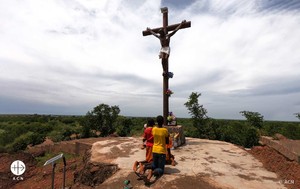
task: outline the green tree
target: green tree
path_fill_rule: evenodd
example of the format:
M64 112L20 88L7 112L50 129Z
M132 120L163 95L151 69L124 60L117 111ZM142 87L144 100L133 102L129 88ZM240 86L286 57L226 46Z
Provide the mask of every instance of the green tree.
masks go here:
M204 132L204 127L208 119L207 112L207 110L202 106L204 105L200 105L198 99L201 95L201 93L194 92L193 91L189 97L188 101L184 104L188 110L190 115L192 116L193 124L193 125L198 131L198 136Z
M256 112L246 111L241 111L240 113L246 118L250 125L251 125L259 129L261 129L263 125L263 117L260 113Z
M107 136L115 131L114 124L116 122L118 115L120 112L120 110L118 106L110 106L106 104L101 104L97 106L91 111L87 112L87 113L85 117L84 128L84 132L89 134L88 129L92 129L98 131L100 131L100 136Z
M245 131L244 133L246 137L245 136L245 141L243 145L243 146L248 148L251 147L252 147L259 144L259 141L260 135L257 128L253 127L248 127Z
M116 132L119 136L124 137L129 135L131 131L131 129L133 125L132 119L121 116L118 119L118 125L116 129Z

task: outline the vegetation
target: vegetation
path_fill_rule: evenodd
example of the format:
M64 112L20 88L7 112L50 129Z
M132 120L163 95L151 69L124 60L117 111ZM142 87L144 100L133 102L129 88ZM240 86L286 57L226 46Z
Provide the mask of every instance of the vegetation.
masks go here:
M240 113L245 117L250 125L259 129L261 129L263 125L263 117L260 113L256 112L246 111L241 111Z
M203 138L203 136L205 139L205 136L202 135L205 134L209 134L204 130L206 130L206 126L208 122L207 111L203 106L199 104L198 99L201 95L201 93L197 93L193 92L189 97L188 101L184 104L187 108L189 112L189 113L192 117L193 126L196 128L196 136Z
M71 140L70 136L80 132L81 127L80 123L82 119L82 116L60 116L40 115L34 114L36 115L4 115L0 116L0 151L3 152L7 151L12 152L23 150L29 145L34 145L42 143L45 139L47 137L57 142L63 140Z
M129 136L141 136L143 131L143 126L150 117L127 117L119 115L120 111L119 106L110 106L106 104L99 104L90 111L84 116L66 116L44 115L0 115L0 152L13 152L26 149L27 145L34 145L42 143L47 137L56 142L78 138L107 136L114 134L122 137ZM277 132L291 139L300 140L300 122L265 121L260 113L256 112L244 111L240 112L247 120L225 120L209 118L207 115L207 111L199 102L199 97L201 97L201 93L192 93L184 105L186 106L191 118L177 118L177 123L184 126L184 132L185 136L199 138L204 138L214 140L222 140L246 147L251 147L258 144L259 136L261 135L274 136ZM300 119L300 113L295 113L296 117Z
M243 111L243 115L247 118L248 123L246 122L232 122L228 121L222 122L206 117L207 111L203 106L204 105L199 105L198 98L202 95L199 93L195 93L193 92L190 96L187 102L184 104L187 108L189 112L192 117L193 126L195 129L192 134L192 137L204 138L208 139L217 140L221 140L232 143L240 145L246 147L251 147L258 144L259 138L259 133L257 128L260 128L262 119L261 120L262 116L258 113Z
M0 115L0 153L5 152L14 152L26 149L27 145L34 145L42 143L47 137L55 142L80 138L106 136L113 134L123 137L124 136L140 136L143 130L143 126L146 122L148 118L138 118L126 117L119 115L120 110L119 110L118 106L111 106L104 104L100 104L87 113L85 116L66 116L44 115Z
M91 111L87 112L86 116L85 117L83 127L84 125L84 133L83 137L90 137L91 133L90 132L91 130L98 131L100 132L100 136L107 136L111 134L115 131L115 124L117 120L120 110L118 106L110 106L106 104L101 104L97 106Z
M259 112L243 111L239 112L247 119L245 121L241 120L219 120L206 117L207 111L203 106L199 104L199 98L202 94L193 92L189 97L188 101L184 104L187 108L192 118L184 120L185 119L179 119L178 122L184 122L181 124L185 126L185 135L190 137L205 138L215 140L221 140L229 142L246 147L251 147L258 144L259 139L260 135L274 136L277 132L291 139L300 140L300 124L297 122L295 122L264 121L263 116ZM300 119L300 115L298 112L295 116Z

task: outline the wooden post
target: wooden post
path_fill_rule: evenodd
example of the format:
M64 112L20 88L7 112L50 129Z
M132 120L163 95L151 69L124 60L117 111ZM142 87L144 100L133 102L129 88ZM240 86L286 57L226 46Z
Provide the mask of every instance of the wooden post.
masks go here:
M167 125L167 119L169 111L169 97L166 93L166 92L169 88L169 78L167 74L164 74L163 77L163 109L164 125ZM163 14L163 28L166 35L168 34L167 25L168 27L168 8L164 7L166 8L162 8L161 11ZM164 73L168 73L169 72L168 63L168 58L162 58L162 65L165 65L165 68Z

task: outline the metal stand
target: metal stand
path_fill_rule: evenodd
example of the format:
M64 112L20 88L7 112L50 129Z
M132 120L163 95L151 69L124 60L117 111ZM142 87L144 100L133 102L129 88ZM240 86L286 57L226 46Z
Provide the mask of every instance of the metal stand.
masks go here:
M55 170L56 164L54 161L52 164L52 189L54 189L54 182Z
M63 161L64 165L63 170L63 189L65 188L65 184L66 172L66 161L65 157L63 157Z
M62 158L63 160L64 165L63 170L63 184L62 188L64 189L65 187L66 170L66 160L63 154L61 154L59 155L54 157L46 161L44 165L45 166L49 164L52 164L52 189L54 189L54 183L55 173L56 161Z

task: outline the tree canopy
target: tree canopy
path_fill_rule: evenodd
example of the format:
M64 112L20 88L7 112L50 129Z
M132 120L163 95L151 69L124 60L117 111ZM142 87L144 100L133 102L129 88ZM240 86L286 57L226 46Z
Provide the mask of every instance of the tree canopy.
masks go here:
M249 111L241 111L240 113L246 118L249 123L250 124L255 127L259 129L261 129L263 125L263 117L265 117L260 114L261 113Z
M86 130L85 137L88 137L88 129L92 129L98 131L100 131L100 136L107 136L115 131L114 123L115 123L117 119L120 112L120 110L118 106L111 106L101 103L103 104L97 105L99 106L94 107L92 111L88 111L85 118L85 123L84 125Z

